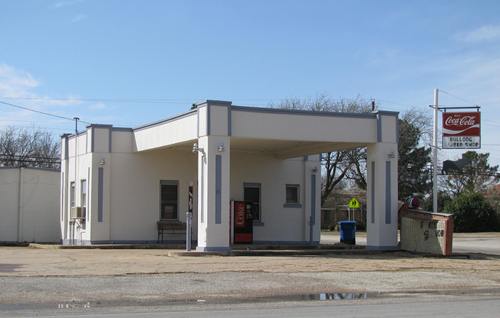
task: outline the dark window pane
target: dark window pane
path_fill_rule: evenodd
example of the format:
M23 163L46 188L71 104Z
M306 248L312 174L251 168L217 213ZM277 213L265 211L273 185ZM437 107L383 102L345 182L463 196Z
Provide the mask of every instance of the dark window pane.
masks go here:
M257 204L260 200L260 189L255 187L246 187L245 189L244 200L246 201L253 202L257 202Z
M298 186L286 186L286 203L299 203L299 195Z
M161 185L161 219L177 219L178 206L177 197L178 199L177 190L177 185Z
M248 187L248 186L244 188L244 201L249 202L252 204L252 215L254 220L260 220L260 187Z

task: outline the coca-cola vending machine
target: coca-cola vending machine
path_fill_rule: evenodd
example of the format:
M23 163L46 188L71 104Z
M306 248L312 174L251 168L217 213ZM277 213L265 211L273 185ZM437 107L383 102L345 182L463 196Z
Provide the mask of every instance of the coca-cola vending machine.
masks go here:
M236 244L251 244L253 241L253 225L252 208L252 204L248 202L242 201L232 201L233 217L233 234L234 232L233 242Z

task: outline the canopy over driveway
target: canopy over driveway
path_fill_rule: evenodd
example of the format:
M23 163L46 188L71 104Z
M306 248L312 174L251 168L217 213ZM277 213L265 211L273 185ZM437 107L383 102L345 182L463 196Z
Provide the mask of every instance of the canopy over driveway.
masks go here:
M230 155L232 150L260 152L266 152L283 159L363 146L367 146L368 151L367 166L367 244L369 248L385 249L397 247L397 166L398 112L379 111L368 113L343 113L290 110L236 106L227 101L207 100L189 112L172 118L139 127L133 130L135 141L135 151L142 152L162 148L192 148L195 143L198 150L198 232L198 250L206 251L227 249L231 246L228 237L230 222L228 213L221 212L230 210L229 184L230 176ZM308 173L315 176L319 183L321 173L312 167ZM319 206L311 208L319 210Z

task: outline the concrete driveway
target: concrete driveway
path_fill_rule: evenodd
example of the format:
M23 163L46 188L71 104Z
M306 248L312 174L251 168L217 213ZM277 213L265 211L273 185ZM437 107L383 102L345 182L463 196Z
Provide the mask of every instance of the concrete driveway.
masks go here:
M453 246L453 252L458 253L481 253L495 255L500 255L500 232L486 232L484 233L454 233ZM321 238L321 242L327 244L331 244L339 242L339 232L322 232ZM366 232L356 232L356 243L359 245L366 245Z

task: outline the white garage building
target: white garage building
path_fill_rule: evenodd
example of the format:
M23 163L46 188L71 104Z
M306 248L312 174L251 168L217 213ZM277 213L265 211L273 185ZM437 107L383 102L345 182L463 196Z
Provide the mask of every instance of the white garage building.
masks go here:
M0 167L0 243L13 243L20 242L59 243L61 239L61 233L59 229L60 205L60 171L56 169Z
M320 239L320 192L321 182L319 153L362 146L368 146L368 215L368 247L381 249L392 248L397 245L397 113L384 111L369 113L332 113L235 106L226 101L207 100L184 114L132 129L94 124L78 135L62 135L62 151L61 230L65 244L132 243L158 242L158 227L164 224L173 230L166 233L165 241L176 241L183 238L175 235L175 229L182 228L188 208L188 187L194 183L193 236L199 251L226 251L233 245L236 220L231 210L232 200L251 202L253 244L318 244Z

